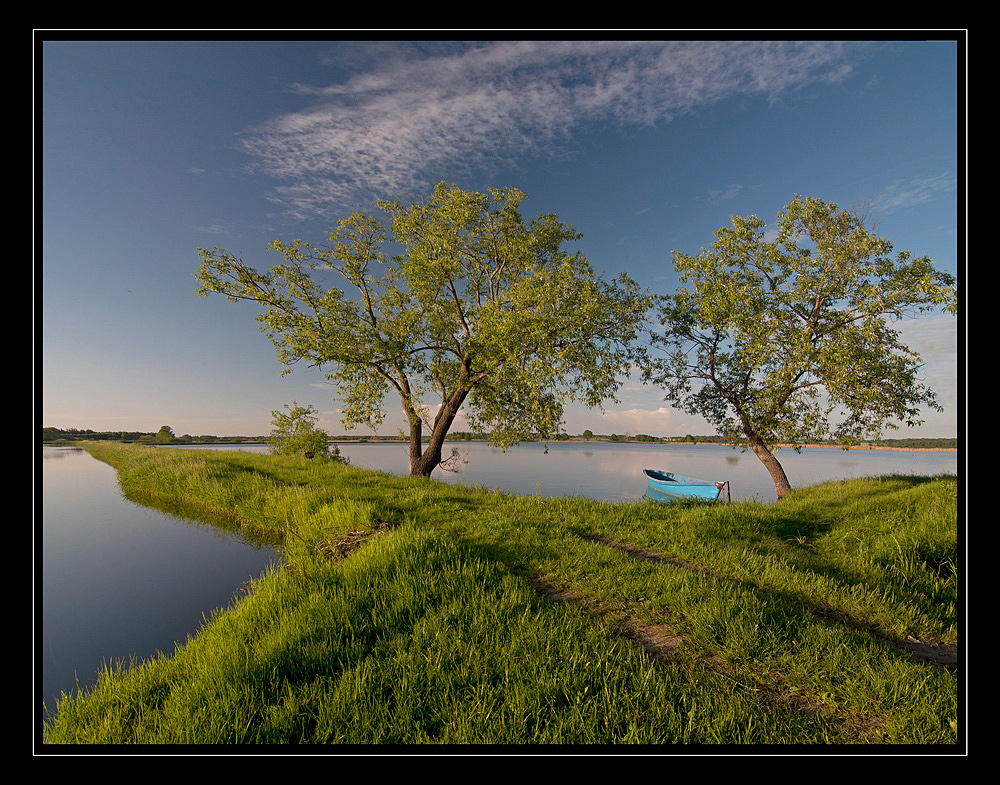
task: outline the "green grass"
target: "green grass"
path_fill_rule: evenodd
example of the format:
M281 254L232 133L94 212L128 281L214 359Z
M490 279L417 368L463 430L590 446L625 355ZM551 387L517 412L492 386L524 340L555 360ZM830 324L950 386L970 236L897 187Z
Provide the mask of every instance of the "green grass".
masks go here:
M53 744L572 744L799 745L832 744L958 745L958 691L955 671L910 655L907 638L955 645L958 637L957 481L953 478L890 477L826 484L797 491L779 504L673 505L523 497L294 458L248 453L166 450L93 442L86 449L117 468L123 489L134 499L281 542L282 566L256 580L248 596L213 617L170 656L109 667L87 695L63 696L44 726L44 741Z

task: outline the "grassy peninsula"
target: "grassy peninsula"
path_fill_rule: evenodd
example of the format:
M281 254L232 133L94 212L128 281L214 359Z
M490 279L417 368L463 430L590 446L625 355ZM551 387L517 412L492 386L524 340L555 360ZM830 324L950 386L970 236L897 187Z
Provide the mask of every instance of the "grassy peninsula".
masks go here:
M959 570L956 478L890 477L832 483L799 490L778 504L664 505L524 497L384 474L350 466L246 452L182 451L92 441L84 448L117 469L124 492L137 501L282 541L282 566L254 582L247 595L210 619L185 644L152 660L109 666L87 696L64 696L45 725L44 740L51 744L368 744L929 745L946 752L959 741L957 662Z

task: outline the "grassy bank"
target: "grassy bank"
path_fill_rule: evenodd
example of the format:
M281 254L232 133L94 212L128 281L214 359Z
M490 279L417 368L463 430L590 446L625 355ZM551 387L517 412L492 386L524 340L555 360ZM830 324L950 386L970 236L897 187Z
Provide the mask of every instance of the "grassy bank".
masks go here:
M282 539L283 566L256 581L247 597L208 621L185 645L152 661L109 667L88 696L62 698L45 729L46 742L64 744L189 743L476 744L849 744L956 745L958 738L958 687L951 653L958 639L957 486L955 478L892 477L827 484L799 491L778 504L687 505L611 504L582 499L524 498L330 464L252 453L169 450L95 442L86 449L116 468L123 488L134 499L258 536Z

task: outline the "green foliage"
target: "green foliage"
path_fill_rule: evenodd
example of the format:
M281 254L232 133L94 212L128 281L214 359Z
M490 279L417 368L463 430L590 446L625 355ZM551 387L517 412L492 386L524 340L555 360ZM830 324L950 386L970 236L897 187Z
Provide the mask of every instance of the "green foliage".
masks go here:
M167 444L172 443L175 439L172 429L167 425L162 426L154 437L154 441L158 443L163 443Z
M301 407L294 401L292 406L285 405L286 413L279 410L272 411L272 430L269 438L271 451L276 454L326 458L330 456L329 442L330 438L327 432L317 428L318 414L312 405Z
M718 229L713 247L693 256L674 251L675 267L688 287L665 299L658 315L663 332L652 332L651 343L666 353L646 363L645 378L664 387L668 401L688 412L701 414L733 443L751 447L776 475L780 470L769 451L776 443L798 444L833 439L845 445L878 438L883 428L920 424L921 406L939 409L934 393L919 380L920 356L900 343L890 321L938 308L954 314L957 302L953 276L934 270L928 257L913 258L908 251L892 256L892 244L867 229L861 216L817 199L797 197L778 216L776 237L770 239L760 218L733 216L731 228Z
M158 434L136 431L94 431L90 429L64 429L49 427L43 427L42 432L42 442L48 442L59 440L67 440L76 441L80 440L97 441L110 440L114 441L131 442L139 441L154 442ZM227 443L258 442L265 441L265 437L257 436L227 436L205 435L192 436L186 434L179 436L173 436L173 442L196 443Z
M493 189L486 193L467 192L440 184L426 202L405 206L397 202L378 202L387 219L356 213L340 221L320 247L300 240L270 243L286 261L263 273L222 249L200 250L199 294L222 293L233 301L250 300L264 307L258 318L287 370L299 360L324 369L343 395L343 424L378 428L385 418L384 399L389 390L398 395L409 429L412 473L428 475L441 461L441 444L463 405L474 431L490 433L494 444L504 447L532 437L550 438L558 431L565 402L578 399L595 408L613 395L636 353L632 345L651 299L625 274L612 283L602 282L582 255L564 252L562 246L580 235L550 214L526 222L518 209L526 196L515 189ZM317 276L337 273L344 288L322 286ZM421 444L425 424L431 433L425 449Z

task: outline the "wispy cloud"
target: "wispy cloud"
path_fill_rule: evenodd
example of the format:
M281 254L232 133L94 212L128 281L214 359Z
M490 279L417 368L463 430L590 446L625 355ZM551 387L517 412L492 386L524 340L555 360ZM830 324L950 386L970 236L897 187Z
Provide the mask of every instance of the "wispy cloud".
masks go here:
M943 192L954 191L958 185L958 180L954 173L943 173L939 175L919 178L908 181L895 181L882 190L873 200L872 207L877 211L883 213L893 212L927 202L938 196Z
M846 46L836 42L683 42L505 41L484 43L366 44L367 50L347 45L334 63L354 75L334 85L296 85L295 90L312 101L307 109L279 116L242 134L241 142L258 169L284 183L273 194L292 214L313 215L329 209L369 208L373 197L414 196L439 179L456 180L473 171L489 171L516 159L564 152L573 132L592 120L635 126L654 124L740 93L773 99L785 92L814 82L842 79L850 70Z
M707 198L710 204L717 204L734 199L742 192L744 186L736 184L732 184L722 189L708 191Z
M902 343L919 354L923 363L922 379L936 394L940 403L950 408L958 403L958 332L961 326L955 317L942 314L936 314L893 323L900 334Z
M701 434L714 433L713 427L700 417L687 415L679 410L663 406L654 407L654 403L650 402L650 406L646 408L637 406L629 409L607 410L600 415L601 425L591 428L596 433L613 433L633 435L646 434L655 436L676 435L687 433L696 433Z

